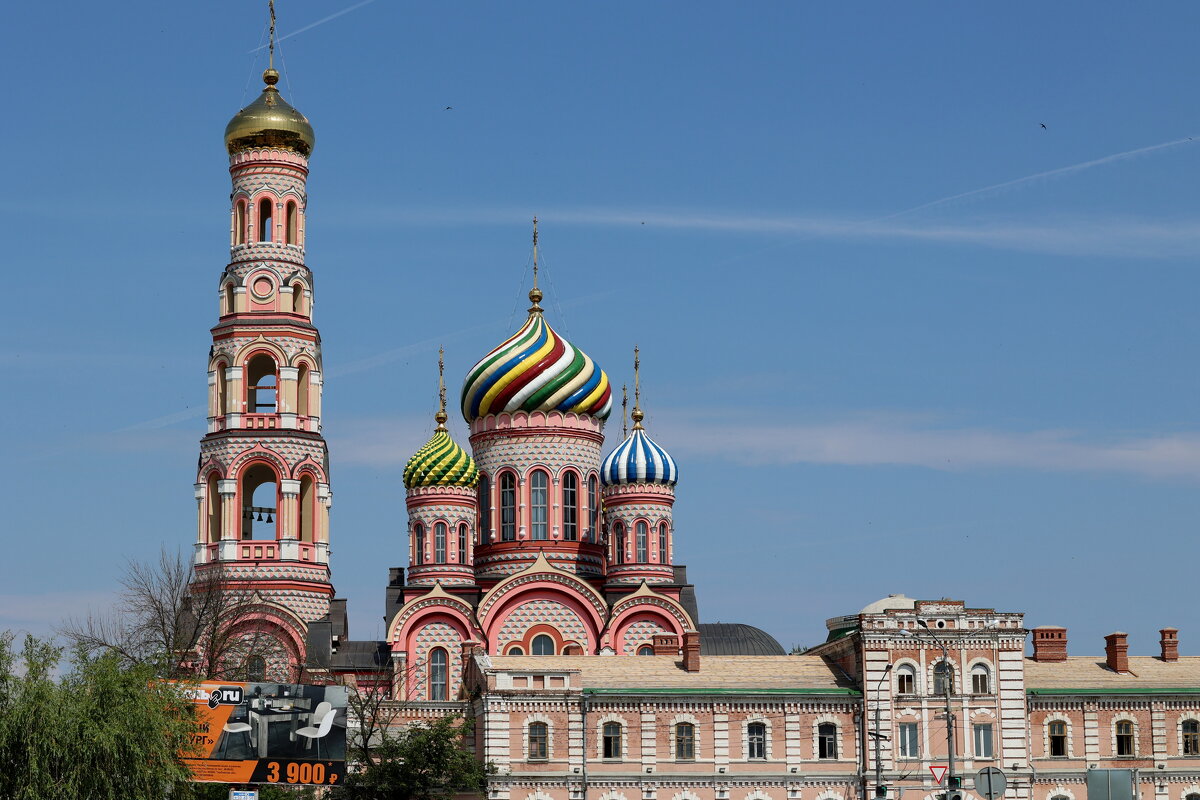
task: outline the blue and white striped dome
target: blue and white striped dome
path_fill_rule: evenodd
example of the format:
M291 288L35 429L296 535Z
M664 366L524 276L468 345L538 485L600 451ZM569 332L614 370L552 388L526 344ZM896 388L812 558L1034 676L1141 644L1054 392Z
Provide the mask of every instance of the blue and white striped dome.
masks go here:
M647 435L640 425L635 425L634 430L603 462L600 473L602 482L606 485L641 483L654 483L673 486L677 483L678 473L676 465L670 455Z

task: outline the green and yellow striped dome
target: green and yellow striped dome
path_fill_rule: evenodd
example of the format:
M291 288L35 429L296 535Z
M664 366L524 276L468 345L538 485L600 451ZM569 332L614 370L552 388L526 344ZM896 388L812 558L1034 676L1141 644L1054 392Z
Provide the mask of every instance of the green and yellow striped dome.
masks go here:
M466 451L453 441L445 428L440 423L432 438L409 459L403 474L403 481L406 488L441 486L474 487L478 480L478 470L474 461Z

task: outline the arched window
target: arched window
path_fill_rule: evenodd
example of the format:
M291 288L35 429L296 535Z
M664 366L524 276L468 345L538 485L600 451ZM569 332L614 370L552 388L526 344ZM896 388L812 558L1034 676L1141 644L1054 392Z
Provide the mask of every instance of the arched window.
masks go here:
M555 655L555 644L553 638L546 634L539 634L533 638L531 645L531 655L540 656Z
M823 723L818 726L818 758L823 759L836 759L838 756L837 726L832 723Z
M223 363L219 363L216 368L216 381L215 416L224 416L227 412L227 396L228 380L226 372L227 366Z
M506 472L501 475L500 486L501 528L501 541L514 541L516 537L516 482L515 475L510 472Z
M1136 752L1135 745L1134 727L1133 722L1126 720L1121 720L1116 723L1115 732L1116 756L1134 756Z
M599 502L597 484L597 480L595 476L589 476L588 481L588 517L587 540L593 543L597 541L597 522L599 507Z
M435 522L434 541L434 563L443 564L447 562L447 525L443 522Z
M447 652L439 647L430 651L429 664L428 699L434 701L443 701L447 699L447 673L448 659Z
M446 524L443 522L433 523L433 564L446 564Z
M272 216L274 205L270 198L264 198L258 203L259 225L259 232L258 241L263 242L269 242L273 241L273 231Z
M234 226L234 243L237 245L245 244L247 224L247 207L245 199L239 199L235 205Z
M308 366L301 362L297 372L296 394L297 398L297 414L301 417L306 417L310 416L310 404L309 400L310 390L310 379Z
M524 655L523 649L519 646L510 647L506 654L512 656L520 656Z
M896 668L897 689L897 693L901 695L908 695L915 694L916 690L916 677L915 668L909 664L902 664Z
M286 206L286 243L291 244L298 244L298 225L297 221L298 213L297 204L293 201L289 201Z
M414 544L413 565L424 565L425 545L425 529L421 523L417 523L414 527Z
M222 517L222 501L218 488L218 475L213 471L207 480L206 499L208 542L215 543L221 539Z
M933 694L941 696L948 693L953 693L953 666L946 661L940 661L934 667Z
M292 286L292 312L296 314L304 314L304 286L300 283L294 283Z
M1049 750L1049 757L1064 758L1068 757L1068 732L1066 722L1061 720L1050 721L1048 728Z
M611 760L620 760L622 756L622 726L617 722L607 722L603 724L602 733L602 755L604 759Z
M251 655L247 657L245 665L246 675L246 680L250 682L264 682L266 675L266 669L267 665L264 657L260 655Z
M491 508L490 485L487 475L480 473L478 487L478 517L477 528L479 532L479 544L488 545L492 521Z
M1181 754L1193 756L1200 755L1200 722L1193 720L1184 720L1181 724Z
M468 527L466 523L461 523L458 527L458 539L457 546L458 564L467 564L468 544Z
M643 645L637 648L636 654L639 656L650 656L654 655L654 651L652 645Z
M758 722L748 723L746 731L747 735L747 759L761 760L766 758L766 727L765 723Z
M675 725L674 746L676 760L685 761L695 760L695 725L688 722L681 722Z
M658 559L660 564L667 564L669 560L668 539L668 523L664 521L659 524L658 545Z
M547 723L541 722L531 722L528 727L528 756L529 760L544 760L548 759L548 727Z
M977 664L971 667L972 687L972 694L990 694L991 690L990 671L986 665L981 664Z
M619 521L614 523L613 527L614 535L614 545L613 554L615 564L620 565L625 562L625 530L623 524Z
M242 514L241 523L241 539L276 539L276 524L278 493L277 475L271 467L262 463L254 463L242 474L241 489Z
M544 471L534 470L531 475L530 503L531 517L531 538L535 540L548 540L548 475Z
M247 399L246 412L252 414L263 413L274 414L277 410L277 397L278 379L275 360L269 355L260 353L251 359L246 367Z
M578 478L575 473L568 471L562 475L563 494L562 509L563 526L562 531L562 539L570 541L578 540Z
M300 541L310 543L314 542L315 490L315 482L311 474L305 473L300 478L299 505L299 535Z
M233 283L228 283L224 288L222 295L222 315L228 315L236 312L235 291Z
M636 563L648 563L648 527L646 522L639 520L636 524Z

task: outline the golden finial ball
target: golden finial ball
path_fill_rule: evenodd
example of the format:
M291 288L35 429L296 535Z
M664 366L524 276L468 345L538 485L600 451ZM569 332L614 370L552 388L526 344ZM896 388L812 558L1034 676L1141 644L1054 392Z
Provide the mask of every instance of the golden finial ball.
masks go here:
M263 74L263 82L269 86L273 86L278 83L280 75L278 71L273 68L267 68Z

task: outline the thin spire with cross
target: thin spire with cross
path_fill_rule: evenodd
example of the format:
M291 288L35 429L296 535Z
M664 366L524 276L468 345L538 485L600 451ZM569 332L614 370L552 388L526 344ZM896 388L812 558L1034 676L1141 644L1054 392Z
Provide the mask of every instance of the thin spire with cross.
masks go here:
M446 431L447 429L445 424L448 418L446 411L446 389L444 379L444 349L439 345L439 359L438 363L439 375L439 409L435 416L437 423L436 431Z
M273 70L273 58L275 47L275 32L276 22L274 4L274 0L269 0L270 29L269 30L269 64L268 68Z
M533 287L528 294L532 304L528 311L531 313L541 313L543 310L539 304L544 295L538 287L538 252L537 248L538 242L537 217L534 215L533 222Z
M635 345L634 352L635 356L634 363L635 393L634 391L634 407L631 417L634 423L633 430L643 430L642 422L644 415L640 407L640 366L639 347Z

